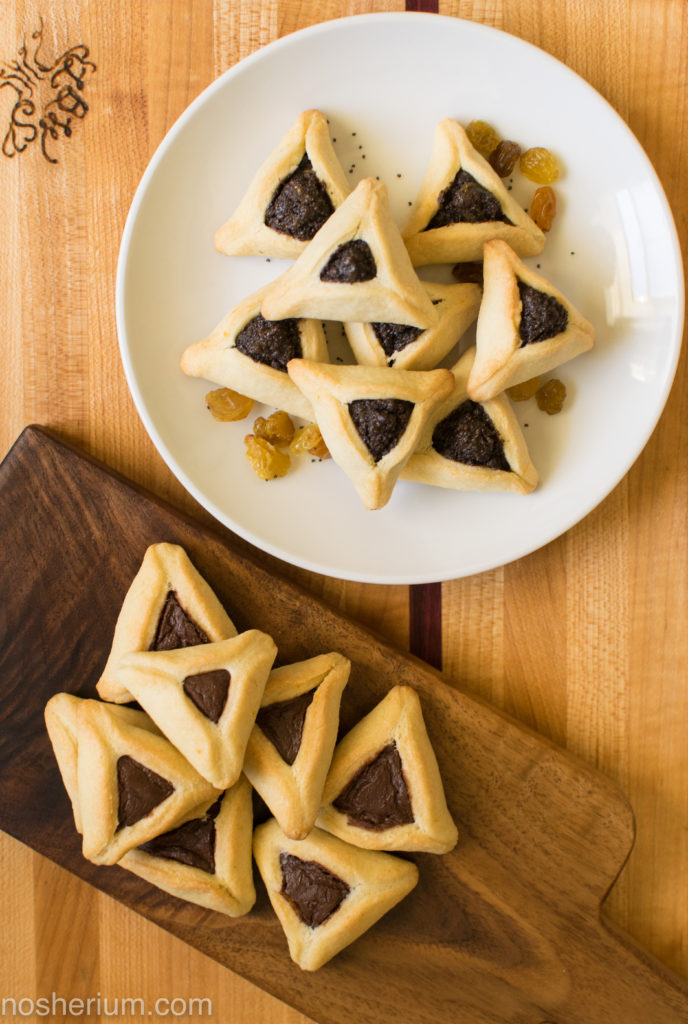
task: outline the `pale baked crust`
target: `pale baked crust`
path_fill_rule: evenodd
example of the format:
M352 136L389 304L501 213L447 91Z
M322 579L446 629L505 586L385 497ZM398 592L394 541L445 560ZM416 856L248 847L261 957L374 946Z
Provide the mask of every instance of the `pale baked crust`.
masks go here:
M477 401L484 401L494 397L505 389L549 371L591 348L594 342L594 328L549 281L523 263L512 249L503 241L491 240L484 247L484 293L477 323L475 360L467 382L468 396ZM519 281L555 298L568 312L568 323L566 329L553 337L523 345L520 338L521 302L518 287Z
M318 110L309 110L300 114L283 139L258 170L236 210L225 224L215 234L215 245L218 251L227 255L257 255L274 258L296 258L309 243L275 230L265 224L265 213L277 188L283 180L295 171L304 155L308 155L314 171L326 190L335 209L342 203L350 191L349 183L332 146L326 117Z
M114 671L122 656L131 652L148 650L153 642L167 595L171 591L176 592L181 606L212 642L236 635L236 629L211 588L194 567L183 548L175 544L161 543L150 546L145 553L141 566L124 599L115 628L111 651L97 687L98 693L104 700L125 703L134 699L116 678Z
M265 318L306 317L339 321L368 321L391 322L428 327L436 322L437 314L412 267L408 254L390 210L387 190L383 183L371 178L363 179L318 232L294 264L273 283L263 299L261 311ZM376 274L372 279L350 283L320 280L320 274L330 258L342 244L361 239L369 245L376 264Z
M188 347L183 354L181 364L182 371L191 377L200 377L229 388L256 400L308 420L312 419L312 410L309 403L289 378L286 372L255 360L236 347L236 337L246 325L260 314L261 304L272 285L268 285L245 298L227 314L207 338ZM303 357L321 362L330 361L322 321L311 319L298 319L298 327Z
M63 692L54 695L47 703L44 712L45 724L58 765L63 782L71 803L77 832L82 833L78 794L77 755L77 731L78 709L84 699L71 694ZM113 715L118 716L125 725L130 725L159 734L159 730L145 713L129 707L113 704L109 706Z
M437 761L427 733L418 696L410 686L395 686L386 697L345 736L336 747L323 794L323 805L316 821L319 827L356 846L371 850L419 851L440 854L450 851L457 842L458 832L447 806ZM377 830L367 829L349 822L347 815L336 808L333 803L351 780L392 741L396 746L408 790L414 822Z
M271 637L259 630L251 629L225 641L168 651L133 653L122 658L115 673L117 680L129 690L159 728L204 779L220 790L230 788L240 776L246 748L277 648ZM184 689L185 678L225 669L229 674L229 686L225 703L217 723L205 715Z
M199 809L206 809L221 793L199 775L167 739L147 729L143 729L122 718L121 710L101 701L82 700L77 710L77 782L80 823L83 837L83 856L97 864L114 864L129 850L197 815ZM169 782L174 790L147 814L133 824L119 826L119 794L117 764L122 756L129 757Z
M481 299L482 291L479 285L469 283L443 284L423 281L422 285L438 311L438 320L435 325L426 329L415 339L401 349L388 356L378 338L372 323L348 322L344 324L346 334L357 361L360 365L385 366L407 369L427 370L435 368L460 339L477 317Z
M294 839L304 839L314 826L337 736L341 695L349 676L350 662L340 654L333 652L271 670L260 708L291 700L316 689L304 720L300 747L292 764L287 763L257 723L252 730L246 751L244 771L251 783L264 800L285 834Z
M174 896L233 917L241 916L249 912L255 902L255 891L252 872L252 838L253 816L251 788L246 778L242 775L237 783L223 795L219 812L215 820L215 872L210 873L197 867L159 856L139 848L132 849L119 860L119 865Z
M435 408L424 428L416 448L401 473L401 479L459 490L486 491L512 491L523 494L530 493L537 485L538 475L530 457L524 436L508 397L503 393L481 404L502 441L505 458L510 467L510 471L458 462L441 455L433 446L433 433L438 424L468 399L466 387L469 373L475 359L475 346L465 352L453 368L455 384L451 395Z
M366 508L373 509L382 508L390 498L396 479L416 444L421 430L432 410L451 390L454 381L451 371L443 369L420 371L381 367L366 367L350 365L324 365L305 360L292 360L288 365L289 375L310 399L318 426L333 459L352 481ZM406 427L397 444L376 462L355 426L347 406L354 400L399 399L413 403L413 409Z
M300 841L289 839L282 834L276 821L272 819L256 829L254 835L254 855L273 907L285 932L292 960L305 971L315 971L358 938L414 888L419 878L416 864L390 855L357 849L318 829L314 829L307 838ZM281 892L283 880L280 858L282 853L307 861L314 861L349 885L349 890L338 908L320 925L312 928L305 924L292 904Z
M503 238L522 256L536 255L544 249L545 237L543 233L515 200L493 168L472 145L462 126L454 120L445 118L437 126L429 166L402 232L413 264L417 266L434 263L476 261L481 259L484 242L492 238ZM439 196L452 182L461 168L471 174L476 181L495 196L511 224L498 221L474 223L456 223L425 230L439 208Z

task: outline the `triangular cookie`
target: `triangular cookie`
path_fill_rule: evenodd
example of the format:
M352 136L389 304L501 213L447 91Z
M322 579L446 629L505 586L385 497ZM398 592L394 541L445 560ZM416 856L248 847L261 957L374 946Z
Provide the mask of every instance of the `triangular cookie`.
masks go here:
M337 736L341 695L349 676L350 662L340 654L333 652L272 670L262 698L261 707L249 739L243 771L277 820L283 832L291 838L302 839L312 830L317 815Z
M279 258L297 258L321 226L350 192L348 181L332 146L326 117L316 109L302 112L280 143L259 169L235 212L215 234L215 246L219 252L229 255L256 255Z
M414 690L407 686L395 686L381 702L344 737L336 747L323 795L323 805L316 824L353 845L373 850L421 851L440 854L451 850L457 842L458 833L447 806L437 761L424 724L419 698Z
M82 832L81 826L78 793L77 760L77 730L78 710L84 699L68 693L63 692L54 695L47 703L44 712L45 724L58 765L63 782L71 803L77 832ZM113 704L109 706L112 713L120 718L124 724L132 725L159 734L159 730L145 713L132 708Z
M238 782L203 813L131 850L119 861L119 865L174 896L234 917L247 914L256 900L252 874L252 840L253 818L251 788L245 777L241 776Z
M158 652L140 652L126 656L119 662L116 678L129 690L160 729L202 776L219 789L229 788L239 777L247 744L277 649L271 637L253 628L225 641L190 648Z
M344 330L358 363L362 365L395 367L406 369L428 370L434 368L454 346L477 317L482 294L479 285L466 283L447 284L421 282L438 313L438 322L428 329L392 323L371 323L349 322L344 324Z
M77 719L77 785L80 823L83 837L83 856L95 863L115 864L128 850L177 825L206 807L218 797L219 791L199 775L167 739L123 719L119 709L101 701L85 700L79 704Z
M399 473L415 446L422 426L436 404L448 395L453 385L453 376L449 370L420 371L352 365L325 365L303 360L292 360L288 367L289 375L310 400L323 438L334 460L348 476L368 509L379 509L388 501Z
M476 261L482 259L483 244L491 238L505 239L521 256L535 255L542 251L546 237L515 200L493 168L472 145L462 126L448 117L437 125L430 163L402 233L412 261L415 266L435 263Z
M394 322L427 328L436 322L437 314L413 269L398 228L391 214L386 186L375 179L369 178L362 181L320 230L291 268L275 281L263 299L261 311L265 318L306 317L340 321Z
M124 703L134 699L115 679L114 670L124 653L145 650L162 650L221 640L236 635L236 629L214 593L192 564L183 548L175 544L161 543L150 546L145 553L141 566L126 595L116 624L111 651L97 687L99 695L105 700Z
M475 356L475 346L466 351L453 368L455 386L449 397L436 407L424 428L416 448L400 474L402 479L460 490L513 491L524 494L532 492L538 481L538 474L530 458L523 433L507 396L503 393L484 403L478 403L468 398L466 384Z
M204 378L295 416L312 419L310 403L292 383L286 372L287 362L292 358L301 357L323 362L330 361L323 327L320 320L291 318L272 321L266 320L260 313L262 300L272 286L268 285L249 296L229 312L207 338L188 347L182 356L181 369L189 376Z
M476 401L486 401L510 387L549 371L592 347L594 342L594 328L555 287L543 277L525 265L505 242L494 240L484 246L484 293L477 324L475 360L467 382L468 395Z
M357 849L316 828L306 838L298 841L283 836L275 819L271 819L256 829L254 835L254 855L273 907L285 932L292 960L304 970L315 971L364 933L414 888L418 879L418 868L411 862L385 854Z

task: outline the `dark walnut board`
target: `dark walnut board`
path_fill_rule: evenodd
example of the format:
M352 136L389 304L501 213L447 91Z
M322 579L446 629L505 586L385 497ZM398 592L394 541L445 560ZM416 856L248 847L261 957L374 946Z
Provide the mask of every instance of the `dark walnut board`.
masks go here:
M26 428L0 467L0 638L0 676L4 685L0 713L0 828L231 969L323 1024L404 1022L408 1024L593 1024L677 1024L688 1020L688 990L682 981L602 921L599 906L626 859L633 841L633 815L626 800L610 781L495 710L449 687L438 673L335 612L212 533L37 427ZM67 799L44 728L43 707L50 696L61 689L91 697L106 657L119 607L148 545L159 540L180 543L216 592L239 628L258 627L274 636L282 664L336 648L352 660L352 672L342 703L342 725L348 728L398 682L417 689L460 835L457 848L446 856L413 855L421 871L418 887L374 928L318 972L305 974L290 961L282 932L256 871L258 902L249 916L235 920L179 901L117 867L95 867L82 858Z

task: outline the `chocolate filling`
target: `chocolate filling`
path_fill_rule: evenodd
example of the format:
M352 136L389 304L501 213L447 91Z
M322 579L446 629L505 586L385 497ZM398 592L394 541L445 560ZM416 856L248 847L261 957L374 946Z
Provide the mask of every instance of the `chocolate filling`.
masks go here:
M376 462L395 447L407 427L414 405L411 401L389 398L387 399L361 399L352 401L348 405L349 414L360 436Z
M350 891L349 885L340 878L315 861L305 861L290 854L280 853L280 862L282 877L282 886L280 892L293 906L302 922L312 929L322 924L336 911Z
M181 606L175 591L168 591L159 620L154 639L149 649L155 651L163 651L188 647L208 643L210 639L205 633L189 616Z
M373 831L380 831L399 825L413 822L414 818L408 789L396 743L392 742L383 749L355 775L333 802L333 806L346 815L349 824Z
M332 254L320 273L320 280L328 282L345 283L353 283L366 281L375 278L377 271L376 263L372 252L367 242L361 239L354 239L340 245Z
M135 824L139 820L145 817L174 791L174 787L170 782L128 755L122 755L117 762L118 801L118 829Z
M218 669L187 676L183 682L183 689L185 693L194 704L207 718L216 723L219 721L225 706L229 690L230 680L230 673L225 669Z
M281 181L274 193L266 210L264 220L266 226L280 233L286 234L302 241L309 241L335 210L327 190L314 171L309 156L305 152L303 157L295 170Z
M302 354L301 338L297 319L293 318L274 321L266 320L260 313L244 326L235 338L235 348L256 362L261 363L286 373L289 360L293 358L300 358Z
M483 186L467 171L460 169L450 185L438 195L438 209L424 230L429 230L446 226L455 223L479 223L500 221L508 224L512 223L505 215L500 203L493 193Z
M154 856L176 861L200 869L212 875L215 871L215 850L216 832L214 820L219 811L222 797L202 817L191 820L141 845L140 849Z
M286 763L293 765L300 748L306 714L315 694L315 688L290 700L270 704L260 710L256 719L256 723L277 750Z
M400 351L413 342L423 333L423 329L417 327L393 323L387 323L373 322L371 325L378 341L388 358L396 352Z
M492 421L482 405L471 400L466 400L459 405L435 427L432 437L432 445L439 454L447 459L473 466L482 466L497 470L510 471L510 466L504 455L503 442Z
M555 336L566 329L568 322L568 313L564 306L554 297L536 289L519 280L518 285L522 307L519 333L521 340L521 347L531 343L541 341Z

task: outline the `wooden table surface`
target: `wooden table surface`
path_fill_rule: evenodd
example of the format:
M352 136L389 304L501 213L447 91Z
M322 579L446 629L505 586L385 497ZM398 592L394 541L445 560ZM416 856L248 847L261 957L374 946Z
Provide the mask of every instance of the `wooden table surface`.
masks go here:
M312 23L359 12L404 10L404 3L357 0L268 0L243 4L235 0L62 0L58 3L6 0L0 25L0 129L7 132L0 156L1 258L0 344L3 378L0 447L3 455L27 423L43 423L207 524L213 521L181 488L158 456L134 409L120 364L114 316L114 275L120 237L133 192L155 148L178 115L216 76L264 43ZM686 361L683 356L665 412L640 459L607 499L579 525L538 552L501 569L443 584L433 592L344 582L277 566L312 592L405 648L424 652L420 615L431 597L435 640L424 653L437 659L454 685L485 698L618 780L630 797L638 822L633 854L605 904L607 915L677 973L688 976L688 500L688 425ZM0 841L0 998L73 997L211 998L214 1018L240 1024L262 1020L295 1024L305 1018L2 834ZM543 48L586 78L629 124L653 162L672 206L684 251L688 240L687 4L677 0L446 0L438 10L506 30ZM72 47L76 56L49 95L34 82L41 106L66 84L61 107L43 107L43 119L26 107L12 111L27 93L21 56L29 63L38 42L43 66L53 66Z

